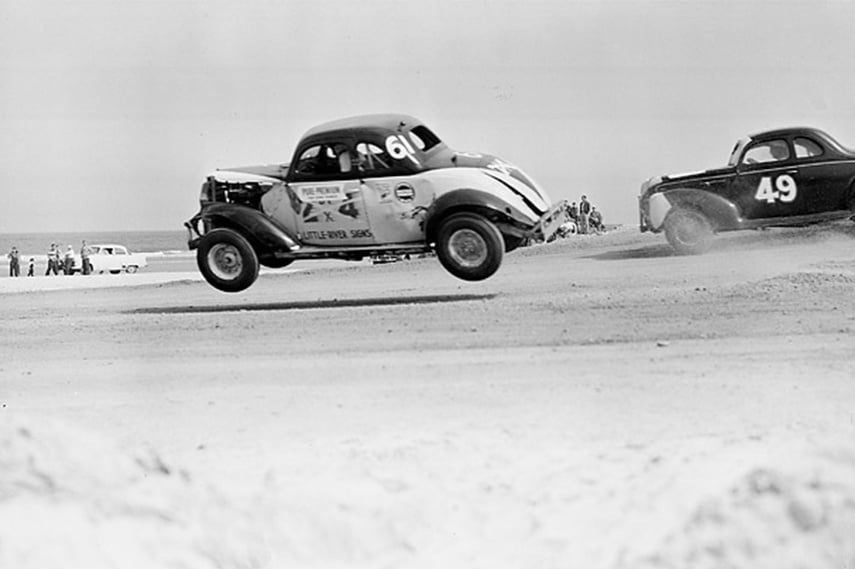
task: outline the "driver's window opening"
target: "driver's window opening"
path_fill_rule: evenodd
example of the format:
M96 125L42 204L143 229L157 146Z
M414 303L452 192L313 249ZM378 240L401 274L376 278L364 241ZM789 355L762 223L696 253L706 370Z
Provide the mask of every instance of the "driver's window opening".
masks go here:
M320 175L330 175L345 174L351 172L353 167L351 154L347 145L342 143L329 143L327 144L313 146L305 150L300 156L297 162L296 171L303 174Z
M760 143L747 150L742 163L749 165L778 162L784 161L790 158L789 146L785 140L773 140L766 142Z

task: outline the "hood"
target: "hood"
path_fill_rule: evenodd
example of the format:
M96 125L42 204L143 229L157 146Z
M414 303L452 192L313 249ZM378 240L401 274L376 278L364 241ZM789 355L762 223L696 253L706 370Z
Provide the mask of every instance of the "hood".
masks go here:
M668 175L662 176L662 182L665 183L678 181L681 182L691 181L713 177L730 175L735 174L735 167L722 167L700 171Z
M212 175L217 179L226 178L231 179L228 173L247 174L284 181L289 171L289 164L273 164L269 165L258 165L219 169Z
M536 210L542 212L548 209L551 203L551 199L543 188L520 168L494 155L475 153L455 152L452 161L456 167L478 168L484 170L486 174L500 182L519 195Z

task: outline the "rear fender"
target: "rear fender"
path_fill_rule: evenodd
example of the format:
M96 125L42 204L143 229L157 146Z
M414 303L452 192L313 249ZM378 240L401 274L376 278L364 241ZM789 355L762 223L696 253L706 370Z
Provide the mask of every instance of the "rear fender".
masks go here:
M237 231L249 241L261 260L274 256L278 253L285 253L297 250L300 246L296 238L286 229L258 210L244 205L220 203L212 203L204 206L200 212L188 224L201 238L202 232L198 229L200 221L206 231L217 228L228 228ZM191 250L198 243L198 239L193 239L190 243Z
M654 194L650 197L649 206L650 228L654 231L661 231L666 217L673 210L678 207L696 210L704 214L711 222L715 230L737 229L741 227L743 220L736 205L721 196L707 192L693 189L674 189Z
M527 230L534 226L538 222L520 210L499 197L484 191L472 189L459 189L444 194L434 201L428 209L426 216L425 232L428 244L434 242L441 221L451 214L461 212L472 212L483 216L496 224L502 232L516 233Z

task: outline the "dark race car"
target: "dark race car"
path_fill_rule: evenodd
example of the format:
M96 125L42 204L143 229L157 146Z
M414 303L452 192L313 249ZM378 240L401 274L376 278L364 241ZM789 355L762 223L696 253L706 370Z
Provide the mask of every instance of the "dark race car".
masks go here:
M420 121L408 115L388 114L360 116L327 123L309 130L298 143L290 163L216 170L201 187L200 210L186 225L190 231L189 248L197 250L197 263L206 280L221 291L236 292L248 288L257 278L260 265L275 268L285 266L297 259L335 258L353 260L435 252L442 265L457 278L474 281L489 278L500 266L504 253L532 241L548 241L563 221L564 202L552 204L545 191L520 169L492 155L455 152Z
M826 133L813 128L788 128L762 132L737 141L726 167L700 172L651 178L642 184L639 205L641 231L665 232L667 240L679 254L697 254L706 252L716 232L777 226L798 226L855 216L855 152L848 150Z

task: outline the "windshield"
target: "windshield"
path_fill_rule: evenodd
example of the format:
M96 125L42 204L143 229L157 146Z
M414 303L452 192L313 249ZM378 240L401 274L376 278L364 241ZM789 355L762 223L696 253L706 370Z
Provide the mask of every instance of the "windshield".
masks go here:
M739 159L745 146L750 142L750 138L746 137L738 141L735 145L728 161L728 166L735 167L738 163Z

